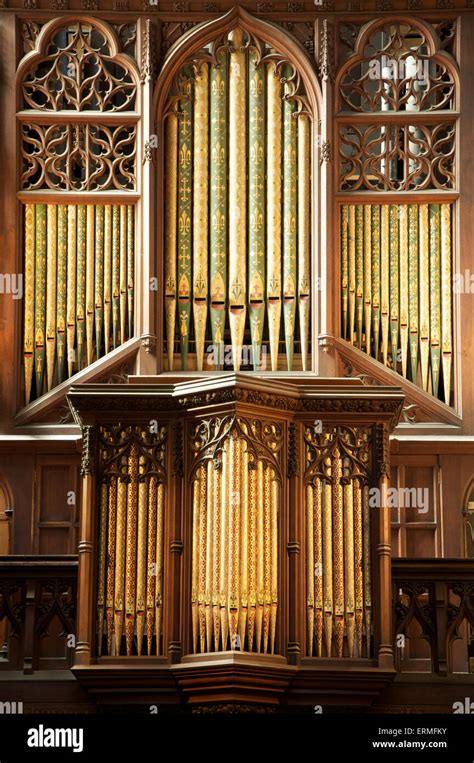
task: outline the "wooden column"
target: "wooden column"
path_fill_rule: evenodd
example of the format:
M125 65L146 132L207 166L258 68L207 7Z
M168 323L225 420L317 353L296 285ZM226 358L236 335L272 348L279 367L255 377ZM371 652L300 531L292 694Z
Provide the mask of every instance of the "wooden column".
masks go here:
M158 137L156 133L155 118L152 103L155 72L156 26L150 18L139 20L142 57L140 75L141 86L140 91L143 117L137 127L137 143L141 141L142 151L142 162L137 161L137 174L142 196L136 207L137 218L135 252L135 335L142 337L140 351L137 356L137 374L150 374L161 370L162 358L157 359L156 330L156 316L162 314L163 306L163 278L161 270L157 270L158 266L155 254L155 230L162 231L162 220L158 220L158 225L153 224L155 212L155 180L157 171L161 172L163 168L157 168L157 147ZM156 278L160 286L157 291L150 288L152 278ZM161 216L163 209L158 205ZM141 216L141 225L137 224Z
M378 595L379 623L378 664L380 668L394 668L394 659L392 638L391 573L391 540L390 509L388 505L388 489L390 485L389 438L389 428L387 423L377 425L376 436L377 444L377 464L379 476L380 502L378 524L378 540L377 547L378 569Z
M82 480L80 526L80 538L78 546L78 559L79 563L78 578L78 608L76 642L75 665L90 665L91 656L94 646L93 642L94 604L93 594L94 590L94 526L95 504L95 486L94 467L95 455L93 446L94 436L94 427L90 425L82 425L82 450L81 473Z
M168 572L166 579L165 599L166 603L165 609L168 613L168 650L171 662L176 663L181 661L182 652L181 627L181 570L183 549L182 532L182 486L184 465L183 442L183 427L181 419L175 422L173 435L174 439L173 446L171 476L169 480L168 501L167 501L169 521L169 555L167 560Z
M444 581L437 581L434 586L434 592L436 616L436 646L434 654L434 664L432 669L441 676L447 676L452 670L450 663L447 647L448 619L449 591L448 584Z
M301 499L300 488L300 460L301 454L300 431L300 425L294 422L289 422L289 428L287 470L288 484L288 502L287 507L289 519L287 550L288 562L287 598L288 604L288 630L287 653L288 663L296 665L300 663L302 647L301 638L304 626L301 616L301 612L305 612L304 599L304 557L301 546L301 532L302 510L304 513L304 503Z
M313 151L313 156L319 159L320 169L320 193L319 258L314 257L314 251L317 239L315 234L312 247L313 251L312 285L311 290L313 297L312 336L316 338L317 334L337 333L333 306L329 297L332 289L327 284L336 283L333 244L333 209L337 209L333 202L333 159L332 155L333 105L333 61L332 44L333 26L327 18L318 22L319 42L319 70L322 92L322 111L320 117L320 128L317 121L313 121L313 144L318 150ZM313 355L316 350L316 342L313 342ZM313 173L317 171L313 159ZM320 277L318 290L316 277ZM313 218L317 220L317 214L313 214ZM317 319L318 314L320 322L318 326ZM320 265L315 265L319 259ZM318 359L316 369L320 363Z

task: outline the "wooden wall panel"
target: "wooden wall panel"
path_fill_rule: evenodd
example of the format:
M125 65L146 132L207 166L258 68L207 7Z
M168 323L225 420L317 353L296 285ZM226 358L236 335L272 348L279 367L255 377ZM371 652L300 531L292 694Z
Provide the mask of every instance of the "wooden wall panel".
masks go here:
M77 553L77 537L79 500L78 489L78 458L66 456L38 456L36 460L32 535L33 539L33 553L50 554L72 554Z
M12 506L14 511L11 521L12 525L12 536L10 548L10 553L21 554L32 554L31 535L31 519L34 467L35 458L33 454L25 454L0 455L0 473L10 489Z
M440 461L442 473L444 516L444 555L448 557L465 556L462 512L463 511L469 485L474 476L474 455L440 455Z
M421 456L393 457L392 462L391 489L396 488L398 492L392 494L393 502L397 501L399 505L392 508L392 556L402 556L424 558L443 556L443 519L441 509L440 481L441 475L437 456Z

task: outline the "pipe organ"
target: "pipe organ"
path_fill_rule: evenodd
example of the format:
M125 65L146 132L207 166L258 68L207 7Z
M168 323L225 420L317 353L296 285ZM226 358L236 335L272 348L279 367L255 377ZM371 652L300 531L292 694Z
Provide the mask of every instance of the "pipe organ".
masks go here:
M452 306L452 210L450 204L348 204L341 207L341 250L342 330L343 337L387 366L399 371L406 378L449 404L452 377L453 335Z
M121 51L122 42L107 24L72 18L64 25L54 24L18 67L19 183L23 222L24 300L23 349L25 404L37 399L121 345L134 335L136 215L135 205L138 197L137 139L139 123L138 75L133 59Z
M305 473L306 549L308 656L371 656L372 601L371 522L369 503L370 465L370 430L362 427L354 428L339 426L320 434L314 427L305 429L306 468Z
M24 204L24 252L25 262L24 339L25 397L27 403L73 375L121 344L133 335L134 287L134 229L135 211L133 205L94 204Z
M242 364L257 369L309 369L311 211L310 198L311 157L311 114L297 71L281 55L238 27L183 66L176 77L165 118L165 314L168 370L174 370L175 345L181 353L181 369L213 370L225 368L224 346L230 342L233 370L239 370ZM245 346L252 350L242 359Z
M240 373L161 386L157 383L116 385L75 385L69 394L70 405L84 432L84 467L83 506L84 554L91 548L94 562L83 585L90 586L82 622L80 661L100 663L104 660L152 658L186 663L240 653L250 659L295 662L294 645L298 644L297 661L311 665L316 661L378 660L379 666L388 667L392 659L389 589L385 590L390 541L389 509L385 498L388 472L388 434L400 412L403 396L396 388L364 386L360 380L339 380L328 386L316 379L290 382L253 380ZM369 499L374 487L381 497L373 509ZM125 413L117 424L117 410Z
M96 605L97 609L97 654L103 655L162 654L161 642L163 610L163 535L166 473L165 469L166 427L144 427L118 424L101 427L99 435L98 520L98 555Z
M252 652L275 653L278 608L280 496L280 469L277 457L281 448L282 430L278 425L256 420L250 421L240 418L215 419L197 426L193 448L197 449L192 488L193 504L192 590L191 599L194 652L226 651L230 647Z
M456 190L456 136L459 114L456 61L444 52L442 41L432 39L420 25L393 19L380 27L380 35L371 42L361 38L352 56L341 68L336 86L337 118L338 194L340 203L341 337L447 405L455 405L453 362L454 338L453 302ZM396 196L401 193L410 197L404 202ZM424 83L420 79L420 71L425 71Z

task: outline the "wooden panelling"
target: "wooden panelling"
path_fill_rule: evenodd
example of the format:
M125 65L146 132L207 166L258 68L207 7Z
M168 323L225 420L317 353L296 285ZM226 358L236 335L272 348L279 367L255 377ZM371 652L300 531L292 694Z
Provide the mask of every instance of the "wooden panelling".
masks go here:
M34 493L33 518L32 533L34 553L47 554L75 554L77 549L78 507L79 503L78 486L78 460L67 456L40 456L36 458Z
M406 459L393 458L391 479L392 519L392 553L394 557L405 556L422 558L439 557L443 555L442 513L440 509L441 501L440 487L441 473L437 456L420 456Z

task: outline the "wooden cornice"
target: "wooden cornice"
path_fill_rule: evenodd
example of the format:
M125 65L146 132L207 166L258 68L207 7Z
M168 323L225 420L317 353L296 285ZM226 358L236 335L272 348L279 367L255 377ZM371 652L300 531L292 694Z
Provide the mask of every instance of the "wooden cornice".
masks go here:
M361 18L365 21L370 21L377 17L401 15L426 17L427 13L439 16L455 16L457 12L473 10L472 0L423 0L422 4L419 0L322 0L316 5L313 0L252 0L242 2L238 5L248 12L269 20L299 20L306 21L333 14L344 14L344 20L351 20L351 17ZM197 23L202 20L211 19L237 6L232 0L142 0L2 0L0 10L20 12L28 16L44 14L48 11L56 14L81 13L96 16L113 13L118 15L145 14L164 20Z
M225 408L231 411L245 406L270 409L274 415L293 416L303 419L315 415L321 415L329 421L341 421L356 417L371 422L386 421L390 429L394 427L400 415L404 397L399 387L364 386L360 380L328 379L313 377L306 379L272 379L261 376L232 373L176 382L164 377L148 377L148 384L129 384L114 386L103 384L73 385L67 397L76 422L91 423L98 417L120 414L123 419L159 412L174 414L201 411L205 409Z

